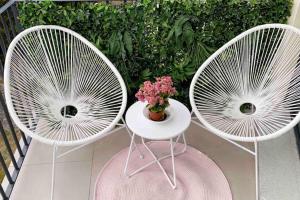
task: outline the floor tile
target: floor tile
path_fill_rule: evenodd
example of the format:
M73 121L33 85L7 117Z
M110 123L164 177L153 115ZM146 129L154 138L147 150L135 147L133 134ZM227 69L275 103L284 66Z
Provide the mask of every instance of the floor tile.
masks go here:
M262 200L286 200L284 199L293 200L300 200L300 164L299 155L297 149L294 132L291 131L277 138L268 141L260 142L259 147L260 155L259 153L260 166L259 164L260 172L260 189Z
M43 164L51 164L52 162L53 150L53 146L48 145L35 140L32 140L28 151L25 160L24 165ZM62 162L73 162L86 161L90 161L92 160L93 148L93 144L86 146L69 154L58 159L57 162L61 163ZM72 148L73 147L58 147L58 154L62 153Z
M72 163L58 163L56 167L55 192L55 200L81 200L88 199L89 195L90 180L91 174L91 162L74 162ZM33 165L23 166L16 183L13 192L11 196L11 200L50 200L51 176L51 164L41 164L39 165Z

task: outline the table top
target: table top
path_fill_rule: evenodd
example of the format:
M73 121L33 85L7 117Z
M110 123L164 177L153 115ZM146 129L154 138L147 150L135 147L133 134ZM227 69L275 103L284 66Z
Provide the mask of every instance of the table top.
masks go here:
M187 107L178 101L173 99L169 99L170 106L165 110L170 113L170 118L160 122L156 122L149 119L145 116L144 111L147 104L139 101L130 106L127 112L125 117L127 125L131 131L133 131L135 134L147 139L156 140L161 140L173 138L183 133L189 126L191 122L191 116L190 112Z

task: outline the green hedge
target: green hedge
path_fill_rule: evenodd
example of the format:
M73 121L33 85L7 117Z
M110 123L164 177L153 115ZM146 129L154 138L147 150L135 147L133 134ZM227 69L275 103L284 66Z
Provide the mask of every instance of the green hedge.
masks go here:
M57 3L49 1L19 3L19 9L20 21L25 28L40 24L54 24L64 26L74 30L93 42L117 67L121 73L128 87L130 103L134 100L133 96L142 82L147 79L152 79L157 76L166 75L171 75L179 92L178 98L188 104L188 90L190 82L195 72L208 56L236 35L256 25L268 23L286 23L292 5L291 0L205 0L165 0L157 1L145 0L137 4L126 4L118 7L102 3Z

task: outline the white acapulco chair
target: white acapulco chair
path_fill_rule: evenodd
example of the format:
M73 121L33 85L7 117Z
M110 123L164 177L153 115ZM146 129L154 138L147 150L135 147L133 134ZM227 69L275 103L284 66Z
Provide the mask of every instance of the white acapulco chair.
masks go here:
M255 27L241 34L227 43L206 60L196 73L192 81L190 88L190 102L192 107L192 111L196 116L193 122L205 128L255 156L256 186L256 200L260 198L259 192L258 165L258 142L278 137L294 127L300 120L300 30L289 25L277 24L268 24ZM246 148L234 141L247 142L254 142L255 151Z
M126 86L120 74L111 62L94 46L80 35L69 29L57 26L47 25L45 26L36 26L23 31L12 41L7 52L4 76L5 97L8 109L13 120L22 131L34 139L53 146L53 157L51 199L53 199L55 172L55 160L99 139L126 126L122 117L126 106L127 98ZM58 155L57 148L61 146L77 146Z

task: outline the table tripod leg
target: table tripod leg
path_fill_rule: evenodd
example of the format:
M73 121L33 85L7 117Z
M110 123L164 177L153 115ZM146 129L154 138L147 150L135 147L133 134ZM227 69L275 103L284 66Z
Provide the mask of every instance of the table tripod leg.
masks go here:
M129 160L131 155L134 142L135 134L133 133L131 137L131 141L130 146L128 153L128 155L126 161L125 167L124 169L124 173L127 177L127 171Z
M156 156L146 144L145 145L144 138L142 138L142 142L145 147L149 152L151 154L155 161L158 165L163 173L166 177L168 181L172 187L174 190L175 188L174 182L173 184L170 178L161 164L159 160ZM172 146L172 152L173 150L173 144ZM173 156L174 158L174 153Z
M183 132L182 136L184 144L184 148L182 152L182 153L186 152L187 146L186 138L185 137L185 133Z
M182 137L183 143L184 145L183 150L177 153L173 153L176 154L177 154L177 155L185 152L187 148L186 138L185 137L185 133L184 132L176 138L175 145L173 145L173 151L175 151L175 148L179 141L180 137Z
M178 143L181 136L180 134L179 136L177 136L175 143L175 145L173 145L173 149L175 150L175 148Z
M173 178L173 184L172 186L174 190L176 187L176 175L175 166L174 153L173 144L173 140L171 137L170 142L171 146L170 144L171 149L170 147L171 152L172 164Z
M123 118L121 119L131 139L132 137L132 136L135 134L131 132L126 123L124 119ZM132 152L134 149L137 149L140 155L140 158L143 159L144 157L144 156L138 146L135 141L133 141L134 145L134 148L132 148Z

